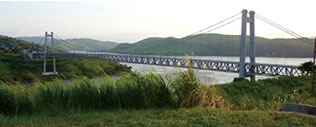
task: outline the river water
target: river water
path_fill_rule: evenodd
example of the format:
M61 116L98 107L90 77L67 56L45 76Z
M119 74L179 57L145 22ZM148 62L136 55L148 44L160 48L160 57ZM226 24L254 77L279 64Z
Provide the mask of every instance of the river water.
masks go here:
M235 77L238 77L238 73L221 72L204 70L194 70L197 76L202 83L209 85L219 84L232 82ZM158 74L164 77L168 74L171 75L175 75L176 72L187 70L183 68L171 67L152 65L137 64L127 63L120 63L132 67L132 70L141 74L146 74L151 73ZM256 63L276 64L287 65L293 65L298 66L301 64L312 60L312 58L289 58L269 57L256 57ZM192 56L194 57L189 57L195 59L216 60L229 61L234 61L238 62L239 61L239 57L227 57L211 56L213 57L207 56ZM274 78L273 77L263 76L256 76L256 80L257 79ZM249 58L247 58L246 61L249 61Z

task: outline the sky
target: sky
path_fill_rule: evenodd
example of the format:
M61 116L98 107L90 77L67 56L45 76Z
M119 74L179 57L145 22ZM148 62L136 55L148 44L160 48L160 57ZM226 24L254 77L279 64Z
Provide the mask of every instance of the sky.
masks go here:
M44 36L45 31L52 31L61 38L90 38L100 40L132 43L150 37L176 37L180 38L218 22L239 12L244 9L252 10L261 15L305 37L309 37L316 36L316 0L104 0L74 1L76 0L60 1L49 1L43 0L41 1L0 1L0 35L16 37L23 36ZM271 38L288 38L293 37L268 25L261 21L256 19L256 36ZM226 34L240 34L240 21L238 21L212 32Z

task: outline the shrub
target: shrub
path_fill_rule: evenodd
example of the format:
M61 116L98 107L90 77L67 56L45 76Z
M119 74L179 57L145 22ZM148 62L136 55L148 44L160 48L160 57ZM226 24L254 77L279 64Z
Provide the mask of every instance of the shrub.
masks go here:
M175 93L177 105L180 107L194 107L198 106L207 107L211 107L225 109L230 109L232 106L220 96L217 93L217 89L214 87L206 86L202 86L200 82L197 78L195 74L193 69L191 67L187 67L188 70L184 72L178 72L177 78L171 83L171 87ZM189 64L186 66L190 66Z
M192 92L188 97L183 100L180 106L181 107L197 107L195 106L204 107L210 107L222 109L229 109L233 107L219 95L217 95L216 88L211 86L212 87L207 87L203 86L205 87L200 87L200 88Z
M302 71L303 74L308 75L312 74L314 67L316 70L314 63L311 61L307 62L306 62L302 64L297 68L301 71Z
M201 86L199 81L196 76L192 68L188 68L188 71L182 72L181 71L177 73L177 77L178 76L171 84L171 87L176 96L178 105L180 105L182 101L186 98L196 90L198 90L200 87Z

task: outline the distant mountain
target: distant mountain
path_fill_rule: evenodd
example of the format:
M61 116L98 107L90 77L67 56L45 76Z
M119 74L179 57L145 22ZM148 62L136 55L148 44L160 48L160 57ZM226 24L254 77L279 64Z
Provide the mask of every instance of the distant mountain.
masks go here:
M119 43L108 41L101 41L85 38L82 38L78 39L68 39L64 41L68 42L72 45L76 47L81 48L88 51L106 51L111 49L117 46L118 44Z
M25 50L26 51L42 51L43 49L43 47L37 44L27 42L19 39L6 36L4 36L0 35L0 53L10 54L14 54L21 53Z
M161 55L179 55L192 54L200 56L239 56L240 50L240 36L236 35L207 34L200 34L179 39L171 37L165 38L148 38L135 43L131 44L126 43L120 44L116 47L110 50L111 52L128 54ZM309 57L313 56L313 46L308 45L298 39L269 39L260 37L256 37L256 56L271 57ZM250 41L246 42L247 47L249 47L249 42ZM249 53L249 49L247 49L247 54Z
M17 37L18 39L26 41L32 43L43 45L44 43L44 37Z
M78 50L95 51L107 51L117 46L119 44L115 42L105 41L101 41L85 38L80 38L78 39L72 39L60 40L54 39L57 48L64 50ZM45 42L43 37L17 37L20 39L25 41L32 42L39 44L44 45L44 41ZM49 44L47 45L51 46L50 40L49 42L48 40Z

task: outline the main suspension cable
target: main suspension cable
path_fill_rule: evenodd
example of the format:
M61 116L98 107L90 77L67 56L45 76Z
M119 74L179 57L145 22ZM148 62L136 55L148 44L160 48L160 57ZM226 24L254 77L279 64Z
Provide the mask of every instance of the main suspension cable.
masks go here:
M194 35L202 32L213 27L222 23L237 16L238 15L242 13L240 12L238 12L238 13L231 16L227 18L216 23L212 25L207 27L195 32L190 34L186 36L185 37Z
M236 21L242 18L240 17L237 18L232 20L226 23L212 29L205 32L204 33L208 33L223 27ZM189 35L189 37L184 39L185 42L186 40L195 38L201 36L203 33L201 34L199 34L195 36L191 35Z
M310 46L314 46L312 41L307 39L296 33L282 26L277 24L278 23L275 23L270 20L267 20L269 19L263 17L259 15L256 15L256 17L262 21L263 21L273 26L282 31L287 33L288 34L289 34L302 41Z
M262 16L258 14L255 15L258 17L259 19L259 17L277 26L295 35L301 38L304 38L305 39L304 37L297 33L293 31L288 29L288 28L282 26L270 20L269 19ZM306 40L313 43L313 41L306 39Z

